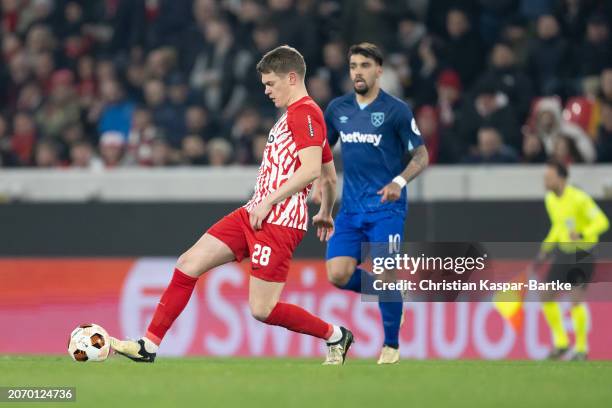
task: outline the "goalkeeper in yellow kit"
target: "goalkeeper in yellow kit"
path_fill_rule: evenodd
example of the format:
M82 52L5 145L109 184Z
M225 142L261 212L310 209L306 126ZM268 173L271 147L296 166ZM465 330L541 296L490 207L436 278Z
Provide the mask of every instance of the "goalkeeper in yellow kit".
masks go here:
M587 338L588 322L588 312L584 302L586 287L593 273L594 261L591 251L599 240L599 236L609 228L609 220L589 195L567 183L568 171L564 165L556 162L549 162L546 167L544 179L546 190L545 204L551 223L551 228L542 245L535 266L550 258L551 263L547 278L548 281L568 282L572 284L571 298L572 302L571 314L575 335L574 360L586 360L588 350ZM564 326L562 313L559 303L555 301L557 293L547 293L542 298L542 309L552 334L554 347L549 356L550 359L560 359L569 351L569 340Z

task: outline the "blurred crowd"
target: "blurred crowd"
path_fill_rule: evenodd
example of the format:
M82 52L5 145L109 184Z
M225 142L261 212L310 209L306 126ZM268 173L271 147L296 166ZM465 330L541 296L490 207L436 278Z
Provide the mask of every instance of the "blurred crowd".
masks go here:
M612 162L612 0L70 0L0 0L0 166L75 167L98 169L125 166L149 166L259 164L267 139L267 133L278 113L265 96L255 65L265 52L280 44L290 44L302 52L308 64L307 83L310 94L324 109L333 98L351 90L345 50L353 43L370 40L383 48L386 57L382 88L410 103L434 163L540 163L552 157L567 163Z

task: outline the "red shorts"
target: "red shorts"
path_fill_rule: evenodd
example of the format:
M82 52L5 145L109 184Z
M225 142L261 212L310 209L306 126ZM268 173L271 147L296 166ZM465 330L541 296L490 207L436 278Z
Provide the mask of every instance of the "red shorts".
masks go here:
M262 223L262 229L257 231L253 230L249 221L249 214L245 208L241 207L226 216L210 227L207 233L224 242L233 252L238 263L246 257L250 256L252 275L262 280L276 282L286 282L291 258L295 249L301 241L305 233L303 230L266 223Z

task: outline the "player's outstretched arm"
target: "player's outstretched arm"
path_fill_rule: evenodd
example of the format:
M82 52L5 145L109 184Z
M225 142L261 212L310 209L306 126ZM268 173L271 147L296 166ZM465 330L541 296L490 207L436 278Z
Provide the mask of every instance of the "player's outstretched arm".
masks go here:
M250 222L252 227L257 230L261 229L261 224L271 210L272 206L280 202L302 190L321 175L322 148L318 146L311 146L299 150L298 155L301 165L287 180L287 181L274 192L265 198L250 214Z
M380 202L395 201L399 199L401 195L401 192L405 185L418 176L429 164L429 157L427 149L423 144L413 150L412 158L402 173L377 193L382 196Z
M334 224L332 214L333 208L336 198L336 192L337 178L334 163L335 162L331 161L322 165L321 175L318 180L318 186L320 193L320 208L318 213L313 218L313 223L317 229L317 236L322 241L328 241L334 230Z

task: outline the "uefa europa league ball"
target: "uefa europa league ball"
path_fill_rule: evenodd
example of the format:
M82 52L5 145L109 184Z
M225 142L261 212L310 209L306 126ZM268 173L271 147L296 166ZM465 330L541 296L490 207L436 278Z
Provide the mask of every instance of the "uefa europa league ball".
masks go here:
M110 351L110 338L105 329L98 325L92 324L82 324L71 332L68 344L68 351L73 360L79 362L86 362L93 361L100 362L106 360Z

